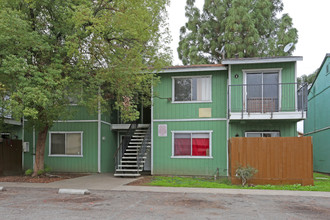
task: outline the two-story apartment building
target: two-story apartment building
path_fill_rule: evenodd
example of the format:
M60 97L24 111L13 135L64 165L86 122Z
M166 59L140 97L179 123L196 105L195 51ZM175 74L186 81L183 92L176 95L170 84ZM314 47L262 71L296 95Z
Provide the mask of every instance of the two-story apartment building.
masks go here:
M306 98L307 92L306 87L298 87L297 82L296 63L303 57L276 57L268 58L227 59L223 61L221 65L212 65L180 66L167 68L160 74L161 82L154 90L154 96L152 110L152 174L208 175L214 175L217 170L223 175L227 175L228 169L228 142L231 137L282 137L297 136L297 122L306 118Z
M93 115L87 114L80 106L69 106L77 111L71 120L57 121L48 133L45 155L45 163L55 171L76 172L114 172L118 176L139 176L141 171L150 170L152 174L195 175L214 175L217 171L221 175L228 176L228 142L231 137L279 137L297 136L296 125L299 120L306 119L306 87L300 87L297 83L296 65L303 57L285 57L232 59L223 60L222 64L204 65L174 66L163 69L159 74L160 82L153 90L152 105L150 115L146 109L138 124L122 124L117 116L103 113ZM23 134L24 142L29 142L29 148L24 154L24 169L33 168L33 156L37 138L32 128L25 128Z

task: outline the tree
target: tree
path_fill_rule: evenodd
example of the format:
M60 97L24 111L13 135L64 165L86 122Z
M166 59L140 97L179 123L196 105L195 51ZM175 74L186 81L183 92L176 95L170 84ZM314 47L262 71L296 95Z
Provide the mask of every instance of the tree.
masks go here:
M317 69L312 73L308 75L305 75L305 74L300 77L297 78L297 82L301 84L304 83L308 83L306 84L311 85L313 83L316 76L319 71L319 68Z
M226 58L241 57L239 58L248 57L282 56L291 54L295 46L286 54L283 50L285 45L292 42L296 45L298 38L297 30L293 26L292 20L288 14L284 14L278 19L278 15L283 9L283 4L281 0L276 0L272 1L266 0L205 0L202 13L194 6L195 0L187 0L186 11L186 15L188 21L180 30L180 40L178 50L179 57L185 65L189 64L220 63L222 56L220 53L222 47L225 46Z
M146 99L150 94L151 81L155 81L152 71L170 63L169 49L165 46L168 41L167 35L163 36L160 30L164 30L166 35L166 14L165 7L169 0L130 0L126 1L112 0L91 1L87 0L0 0L0 71L1 85L10 97L10 110L13 116L18 119L24 117L30 125L35 127L38 135L36 150L36 159L34 167L34 176L40 170L44 170L44 159L45 143L48 131L54 121L68 117L68 105L72 96L80 103L96 111L107 110L110 104L111 109L120 109L123 120L133 120L138 117L137 104L141 99Z

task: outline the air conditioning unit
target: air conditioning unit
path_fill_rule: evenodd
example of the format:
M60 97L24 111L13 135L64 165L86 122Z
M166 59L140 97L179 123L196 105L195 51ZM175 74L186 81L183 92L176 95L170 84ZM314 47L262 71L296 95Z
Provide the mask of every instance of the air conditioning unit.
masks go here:
M29 142L23 142L23 152L29 152Z

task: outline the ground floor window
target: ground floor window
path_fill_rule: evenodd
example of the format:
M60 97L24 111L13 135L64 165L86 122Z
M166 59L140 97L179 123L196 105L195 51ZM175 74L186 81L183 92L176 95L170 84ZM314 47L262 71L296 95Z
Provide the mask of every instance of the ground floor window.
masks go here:
M49 137L49 147L50 145L49 155L54 156L63 156L61 155L70 156L82 156L82 132L50 132Z
M267 132L261 131L260 132L258 131L256 132L245 132L245 137L280 137L280 132L278 131L265 131Z
M177 157L210 157L211 155L211 132L173 132L173 149L172 156Z

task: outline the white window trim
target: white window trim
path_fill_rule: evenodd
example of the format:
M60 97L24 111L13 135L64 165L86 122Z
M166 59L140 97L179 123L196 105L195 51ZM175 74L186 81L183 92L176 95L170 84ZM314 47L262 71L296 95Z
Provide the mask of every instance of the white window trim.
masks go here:
M171 158L179 158L202 159L213 159L212 154L212 136L213 130L205 130L203 131L171 131L172 135L172 154ZM175 132L177 134L181 133L182 134L188 134L201 133L205 133L209 134L209 156L175 156L174 153L174 136Z
M198 76L172 76L172 102L173 104L184 103L212 103L212 75L200 75ZM210 100L196 101L175 101L175 79L184 79L187 78L210 78L211 83L210 88Z
M50 132L49 133L49 151L48 156L51 157L83 157L83 131L52 131ZM57 154L51 154L51 134L71 134L69 133L78 134L78 132L81 136L81 154L79 155L73 155Z
M266 69L242 69L243 75L243 85L244 85L242 97L244 102L242 107L245 113L247 110L247 85L247 74L250 73L263 73L278 72L279 76L279 104L279 111L281 111L281 105L282 93L281 95L282 90L280 82L281 84L282 82L282 68L270 68Z
M276 133L277 135L277 132L279 136L277 137L281 137L280 131L258 131L252 132L248 131L246 133L245 131L245 136L246 138L248 133L249 133L253 134L251 133L256 134L254 133L263 134L261 135L266 134L272 134Z

